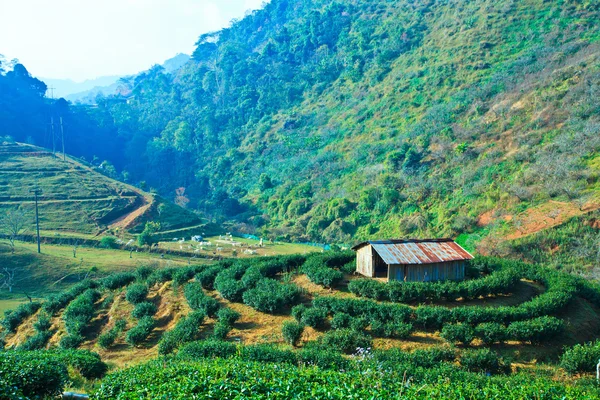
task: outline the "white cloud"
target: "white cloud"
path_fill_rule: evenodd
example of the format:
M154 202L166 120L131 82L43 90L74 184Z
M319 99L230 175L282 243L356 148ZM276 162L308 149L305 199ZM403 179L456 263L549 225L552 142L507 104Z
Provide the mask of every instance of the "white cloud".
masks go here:
M107 75L119 75L138 72L175 55L180 52L191 53L199 34L223 28L233 18L241 18L246 10L260 7L263 0L74 0L0 0L0 55L19 58L34 75L46 77L80 80Z

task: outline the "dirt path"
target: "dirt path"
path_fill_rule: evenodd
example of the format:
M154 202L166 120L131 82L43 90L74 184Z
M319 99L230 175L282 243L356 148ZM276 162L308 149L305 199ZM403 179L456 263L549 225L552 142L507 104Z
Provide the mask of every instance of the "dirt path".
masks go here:
M153 204L153 199L149 196L147 197L142 194L140 194L142 201L142 205L137 208L131 212L121 216L110 223L108 226L109 229L113 229L118 228L122 230L127 230L133 223L136 219L146 213L150 208Z

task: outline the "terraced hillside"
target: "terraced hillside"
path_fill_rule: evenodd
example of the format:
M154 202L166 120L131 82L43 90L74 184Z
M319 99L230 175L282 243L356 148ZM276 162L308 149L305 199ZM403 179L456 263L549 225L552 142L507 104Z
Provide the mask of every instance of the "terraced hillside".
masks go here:
M101 169L86 165L70 157L65 160L45 149L25 144L4 142L0 146L0 213L20 208L34 221L34 197L32 191L37 186L41 191L39 201L40 227L44 233L75 233L89 235L96 235L107 230L126 232L137 228L148 220L160 221L162 230L181 228L201 224L199 218L192 213L150 194L144 192L134 187L114 180L100 173ZM29 233L33 232L33 225L28 226Z
M236 344L250 361L258 350L293 358L319 346L339 354L354 354L358 347L387 351L396 348L410 353L417 350L446 349L452 361L464 351L490 349L521 367L534 368L541 362L556 366L564 348L595 339L600 331L600 294L597 287L586 281L540 267L486 258L476 260L470 273L471 278L464 282L397 284L361 279L351 274L352 254L327 253L305 256L285 256L233 262L226 260L216 264L165 269L141 267L135 272L121 272L99 280L83 281L39 304L28 302L6 317L3 324L5 345L22 349L80 347L98 352L104 360L120 366L137 364L160 355L192 353L211 358L239 354ZM39 320L45 320L45 329L39 329Z

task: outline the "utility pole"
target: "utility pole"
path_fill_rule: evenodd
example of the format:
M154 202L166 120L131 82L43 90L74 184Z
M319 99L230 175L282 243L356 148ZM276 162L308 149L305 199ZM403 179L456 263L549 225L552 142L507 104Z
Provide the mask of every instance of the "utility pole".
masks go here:
M66 161L65 149L64 136L63 119L61 115L60 120L61 135L62 145L63 161Z
M53 117L51 117L51 125L52 139L53 151L53 155L55 155L55 150L56 152L55 146L56 148L55 139L54 121Z
M46 89L49 90L51 93L51 99L54 99L54 92L55 88L51 86Z
M37 241L38 253L41 253L40 240L39 222L38 205L38 195L42 194L40 189L36 187L36 188L32 189L31 192L34 193L35 199L35 215L36 223Z

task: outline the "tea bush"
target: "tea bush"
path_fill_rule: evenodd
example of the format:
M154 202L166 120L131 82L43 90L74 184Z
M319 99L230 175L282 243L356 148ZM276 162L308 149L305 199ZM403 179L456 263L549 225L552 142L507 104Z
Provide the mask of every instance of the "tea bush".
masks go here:
M222 308L217 312L217 317L220 323L222 323L227 326L232 327L233 327L234 323L241 317L241 314L229 308Z
M27 303L24 303L20 305L14 310L5 311L4 318L2 321L2 327L9 332L15 332L20 324L27 318L37 312L41 306L41 304L37 302L31 302Z
M319 338L319 341L324 347L349 354L353 353L359 348L369 348L372 344L372 339L368 336L362 333L352 329L340 329L327 332L323 336Z
M290 321L285 321L282 326L282 334L285 341L292 346L296 346L300 339L304 330L304 326L296 322Z
M305 325L306 325L316 329L321 329L325 327L327 319L327 309L320 307L312 307L306 309L302 312L301 321Z
M133 346L137 346L144 342L151 333L155 326L155 321L151 316L147 316L141 318L138 322L138 324L129 330L126 334L126 342Z
M147 297L149 291L148 286L142 283L135 283L127 287L125 298L128 301L133 304L137 304L145 301Z
M203 358L227 358L235 356L238 352L238 348L235 344L223 341L213 340L206 340L204 341L197 341L188 343L181 347L177 355L178 359L193 361Z
M26 351L42 349L44 348L49 340L53 336L53 332L47 331L38 331L33 335L28 338L24 343L17 347L18 350L24 350Z
M70 338L65 340L65 345L73 346L86 329L95 312L95 303L101 296L100 292L94 289L88 289L80 295L68 305L63 313L62 317L65 322L65 326Z
M475 331L475 336L480 339L484 344L489 345L495 343L501 343L507 340L508 336L504 325L497 323L483 323L476 326Z
M132 311L131 315L135 318L139 319L146 316L152 316L157 312L157 308L155 304L151 302L148 302L144 301L146 302L137 303Z
M101 286L107 289L112 290L118 289L127 286L131 283L136 280L136 274L129 272L123 272L121 273L114 273L104 278L99 281Z
M293 351L277 349L271 345L265 344L258 344L256 345L247 345L241 347L240 356L241 360L259 362L295 364L297 360L295 353Z
M247 290L243 295L243 299L244 303L259 311L273 314L282 310L287 307L294 305L299 300L300 294L298 287L292 284L285 284L269 278L265 278L258 282L255 288Z
M507 329L507 335L510 339L525 342L529 342L534 344L538 344L544 341L551 340L560 335L564 330L564 323L560 320L551 316L544 316L529 320L521 321L517 321L510 324Z
M471 343L475 337L475 335L473 327L467 324L448 324L443 327L440 336L446 340L451 343L460 343L466 345Z
M220 306L217 300L205 294L202 287L200 283L196 282L191 282L186 284L184 288L184 295L189 306L194 310L202 310L210 317L214 317L219 310Z
M560 366L563 368L570 374L585 372L595 372L597 364L600 359L600 340L595 340L597 341L583 344L578 344L565 350L560 360Z
M125 329L126 325L126 321L122 319L116 321L115 326L107 332L100 335L99 336L97 341L99 346L105 349L109 348L114 342L120 333Z
M172 352L183 344L197 340L200 335L202 325L206 316L203 310L195 310L186 316L181 318L173 329L164 333L159 343L159 354L168 354Z
M47 300L42 304L42 309L49 314L53 315L68 305L71 301L84 292L89 289L93 289L99 286L98 282L90 280L85 280L74 285L69 289L57 294L49 296Z
M486 348L487 349L482 349L472 350L474 349L465 350L461 353L460 362L461 366L467 370L473 372L481 372L493 374L500 373L505 373L510 371L510 364L507 365L502 358L496 353Z

